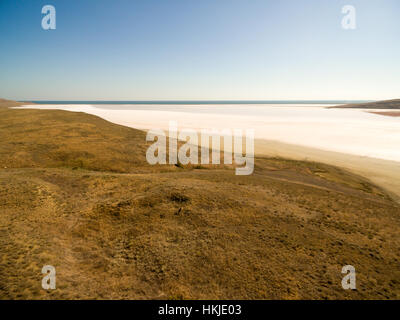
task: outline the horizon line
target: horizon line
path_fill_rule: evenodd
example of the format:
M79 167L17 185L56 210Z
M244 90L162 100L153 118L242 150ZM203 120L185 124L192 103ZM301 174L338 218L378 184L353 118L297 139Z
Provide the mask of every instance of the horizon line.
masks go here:
M341 103L345 104L350 103L362 103L378 101L380 100L348 100L346 99L342 100L338 99L326 100L260 100L230 100L218 99L216 100L16 100L19 102L29 102L47 104L98 104L124 104L122 103L131 104L214 104L270 104L331 104L336 104Z

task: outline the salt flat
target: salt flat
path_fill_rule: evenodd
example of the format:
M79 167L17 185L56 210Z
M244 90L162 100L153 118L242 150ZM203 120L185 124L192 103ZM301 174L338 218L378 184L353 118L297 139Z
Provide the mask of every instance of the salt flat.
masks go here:
M144 130L160 128L168 131L169 121L178 121L179 131L186 128L199 129L255 129L255 147L257 155L278 156L301 160L316 161L338 166L361 175L387 190L396 200L400 202L400 117L387 117L367 112L363 109L329 109L324 105L209 105L58 105L27 105L17 108L46 109L55 109L92 114L114 123Z
M59 109L78 112L84 112L95 115L114 123L140 129L154 129L159 128L167 130L169 125L169 121L177 121L180 129L186 128L199 129L221 129L225 128L234 129L255 129L255 138L281 142L323 150L394 161L400 161L400 118L392 117L384 117L366 112L362 109L328 109L324 106L284 105L172 105L27 105L22 108L51 109Z

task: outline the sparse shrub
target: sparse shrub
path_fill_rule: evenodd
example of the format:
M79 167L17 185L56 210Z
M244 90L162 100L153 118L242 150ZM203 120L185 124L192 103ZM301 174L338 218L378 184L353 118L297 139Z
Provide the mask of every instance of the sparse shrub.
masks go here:
M190 199L186 195L179 193L175 192L169 195L169 199L174 202L181 203L185 203L189 201Z

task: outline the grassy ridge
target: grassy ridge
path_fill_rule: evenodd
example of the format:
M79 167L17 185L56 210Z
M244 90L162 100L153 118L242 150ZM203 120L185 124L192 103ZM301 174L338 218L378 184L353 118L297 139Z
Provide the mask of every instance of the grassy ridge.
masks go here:
M349 104L331 107L327 107L330 108L347 108L368 109L400 109L400 99L394 99L392 100L388 100L372 102L367 103L353 104Z
M0 149L0 166L11 168L32 167L77 167L95 170L129 172L146 164L145 153L145 132L120 126L115 127L110 123L97 117L92 117L83 113L75 113L56 110L18 110L0 109L0 138L2 142Z
M0 298L67 299L97 298L142 299L154 298L171 299L191 298L217 299L221 298L264 299L321 299L400 298L399 241L400 207L380 189L364 179L335 167L317 163L270 158L256 158L254 175L236 177L233 170L222 166L205 168L166 166L149 166L145 160L146 142L144 132L115 125L91 115L61 111L4 109L0 111L0 230ZM346 291L341 288L341 267L349 263L356 267L358 291ZM49 292L41 289L41 268L46 264L55 265L57 272L57 289Z

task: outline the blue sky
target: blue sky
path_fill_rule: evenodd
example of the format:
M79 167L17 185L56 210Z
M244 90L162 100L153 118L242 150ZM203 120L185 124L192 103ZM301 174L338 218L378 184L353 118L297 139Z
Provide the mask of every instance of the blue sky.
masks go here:
M271 100L350 99L372 100L400 98L400 1L394 0L173 0L113 0L0 0L0 97L12 99L51 100L165 100L260 99ZM41 28L42 6L52 4L56 9L57 29L45 31ZM356 30L343 30L341 23L342 17L341 8L348 3L356 8L357 26Z

